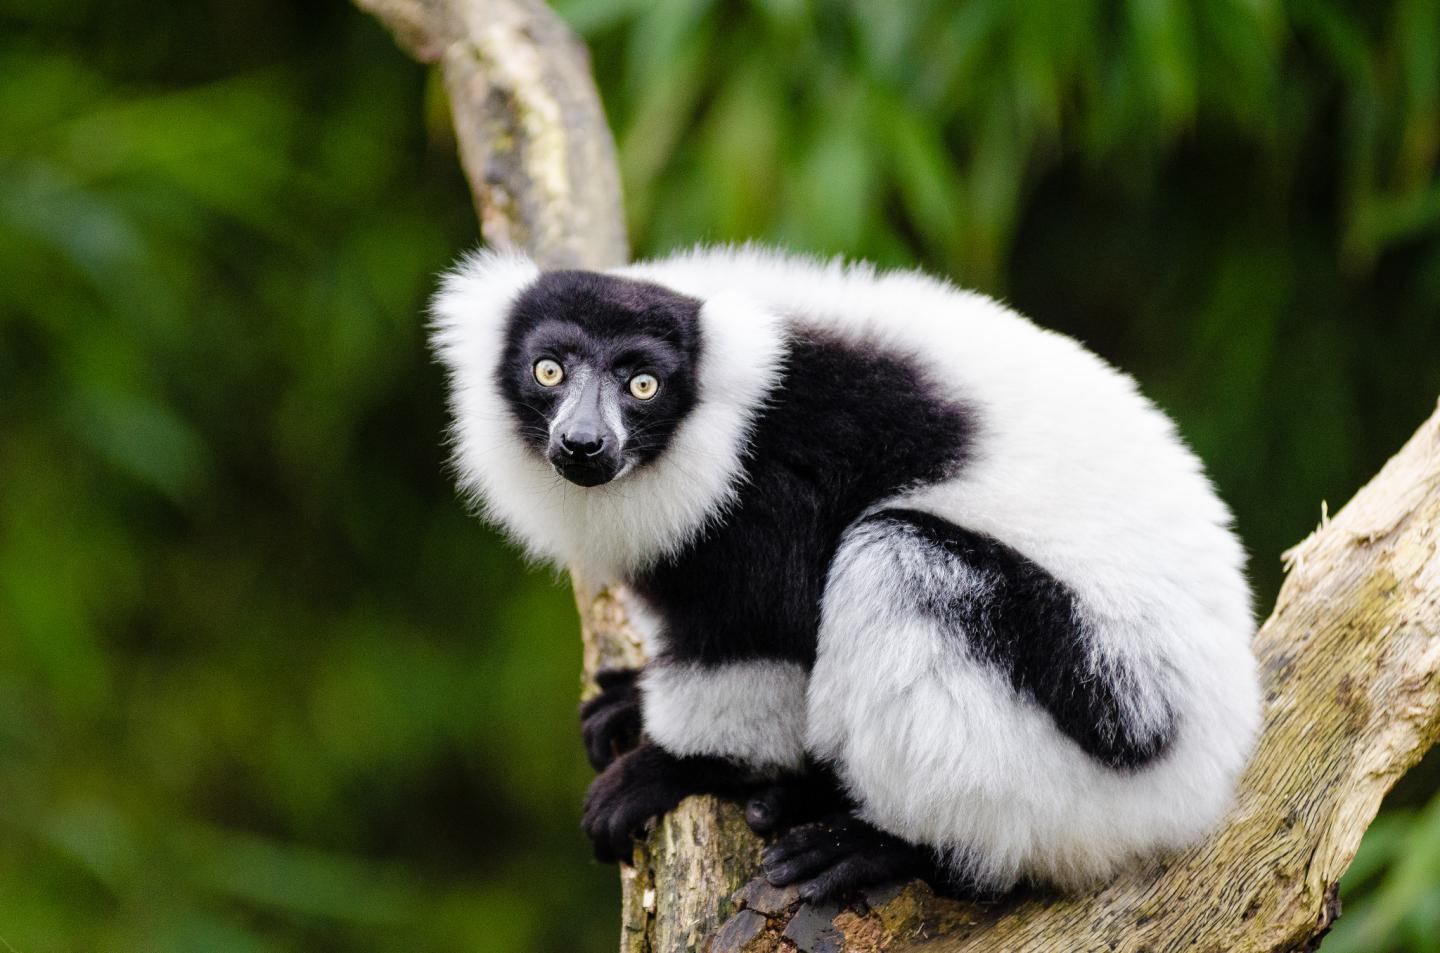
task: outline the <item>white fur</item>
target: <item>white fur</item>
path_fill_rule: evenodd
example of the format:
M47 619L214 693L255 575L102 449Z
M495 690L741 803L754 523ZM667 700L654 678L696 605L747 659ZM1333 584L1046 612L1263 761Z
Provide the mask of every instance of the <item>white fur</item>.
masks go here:
M779 317L738 295L718 292L706 298L701 317L705 334L698 376L699 401L677 430L662 458L601 487L583 488L570 483L519 440L495 377L509 308L539 273L533 264L516 256L483 252L467 257L445 278L433 304L433 345L451 375L453 430L460 486L482 504L484 515L522 543L532 557L584 570L591 578L614 579L630 574L677 550L734 501L742 475L741 456L750 427L780 374L783 346Z
M728 757L761 772L801 768L805 754L807 672L799 663L765 659L758 659L704 667L658 660L647 666L643 675L643 717L648 735L665 749L680 756L707 755Z
M1255 722L1254 670L1248 652L1235 650L1211 619L1178 616L1110 635L1139 641L1210 643L1209 651L1182 652L1187 658L1149 658L1161 651L1142 651L1128 666L1132 724L1155 725L1168 701L1177 716L1177 734L1159 760L1133 772L1109 770L1057 730L1047 711L1015 690L1001 672L957 650L956 639L895 593L894 539L857 532L837 556L824 602L820 654L810 683L807 745L814 754L834 760L869 821L904 838L945 848L954 854L958 869L986 886L1004 888L1023 877L1077 887L1110 876L1123 862L1189 843L1215 825L1228 804L1233 783L1248 753Z
M454 377L457 454L463 485L485 501L487 512L540 556L622 576L681 546L733 501L742 477L745 434L782 371L781 320L821 326L856 343L909 356L957 400L975 408L979 426L970 461L957 477L876 502L920 509L1000 540L1071 587L1096 638L1094 665L1134 673L1131 713L1143 722L1170 704L1179 732L1165 756L1136 772L1112 772L1088 757L1000 675L968 658L897 597L884 569L891 555L873 539L855 534L837 557L824 598L818 660L809 681L807 743L813 754L834 758L874 824L897 834L952 849L959 863L998 887L1023 876L1073 885L1106 876L1127 859L1191 841L1218 821L1258 725L1259 694L1249 642L1254 629L1240 546L1229 528L1230 517L1168 419L1138 393L1134 382L1070 339L1042 329L992 300L919 275L791 258L755 249L698 250L618 270L704 300L700 406L662 459L603 488L584 490L566 484L514 439L492 380L499 324L509 303L536 272L522 261L496 256L472 257L447 279L435 305L437 348ZM764 679L722 676L710 688L693 681L712 718L729 690L735 717L709 731L673 699L647 703L646 728L671 749L775 753L745 710L773 708L774 687Z

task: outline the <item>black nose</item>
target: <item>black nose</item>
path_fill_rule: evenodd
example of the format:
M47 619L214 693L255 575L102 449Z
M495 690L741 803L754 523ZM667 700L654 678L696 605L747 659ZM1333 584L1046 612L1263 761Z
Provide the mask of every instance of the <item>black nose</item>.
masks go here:
M583 458L593 457L603 449L605 441L602 435L586 431L575 431L577 432L562 435L560 442L563 450L573 456Z

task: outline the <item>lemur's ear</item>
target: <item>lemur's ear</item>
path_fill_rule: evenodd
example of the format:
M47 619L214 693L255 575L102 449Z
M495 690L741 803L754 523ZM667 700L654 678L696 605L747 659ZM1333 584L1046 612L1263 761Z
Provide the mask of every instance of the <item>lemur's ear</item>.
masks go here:
M482 359L493 360L499 351L505 320L514 301L540 275L540 269L531 259L519 252L480 249L466 255L442 277L440 285L430 303L431 345L440 361L454 374L476 369L474 362Z

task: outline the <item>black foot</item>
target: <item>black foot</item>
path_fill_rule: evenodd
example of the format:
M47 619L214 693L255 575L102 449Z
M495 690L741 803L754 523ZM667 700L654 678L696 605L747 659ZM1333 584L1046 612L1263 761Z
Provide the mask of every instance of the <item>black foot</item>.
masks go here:
M846 811L852 806L844 794L834 774L826 768L816 767L801 775L788 776L759 790L750 797L746 804L745 815L748 824L757 835L766 836L787 830L792 827Z
M930 859L927 851L880 831L849 813L840 813L794 828L765 850L762 858L766 879L774 886L798 885L801 900L812 903L839 898L867 888L930 873Z
M639 741L641 730L641 705L638 678L641 670L637 668L603 670L595 675L601 692L583 704L580 709L582 735L587 756L595 770L602 771L621 755L635 748Z
M592 841L596 858L603 862L628 861L632 855L634 838L641 832L646 822L673 809L687 796L701 793L734 794L740 777L740 769L719 759L699 757L678 758L647 742L614 760L592 783L584 801L582 827Z

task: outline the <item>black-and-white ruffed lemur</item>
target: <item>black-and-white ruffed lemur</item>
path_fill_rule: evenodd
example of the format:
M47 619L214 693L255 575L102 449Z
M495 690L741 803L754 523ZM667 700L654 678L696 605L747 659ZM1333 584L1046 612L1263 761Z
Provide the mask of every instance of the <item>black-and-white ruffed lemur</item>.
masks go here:
M585 799L584 826L602 860L626 859L642 825L694 792L748 796L751 824L777 837L763 855L768 878L814 900L919 873L943 888L994 893L1023 880L1074 888L1111 876L1124 863L1193 842L1220 819L1253 742L1259 706L1250 597L1231 517L1168 418L1137 392L1136 383L1069 338L1040 328L993 300L914 273L800 259L754 248L717 248L602 272L540 270L523 256L478 252L447 274L433 304L433 345L449 373L457 468L462 488L535 558L628 584L648 618L650 661L641 672L606 672L601 695L581 710L587 750L600 773Z

